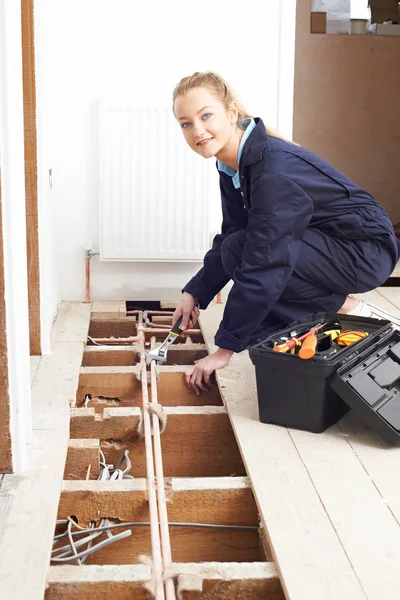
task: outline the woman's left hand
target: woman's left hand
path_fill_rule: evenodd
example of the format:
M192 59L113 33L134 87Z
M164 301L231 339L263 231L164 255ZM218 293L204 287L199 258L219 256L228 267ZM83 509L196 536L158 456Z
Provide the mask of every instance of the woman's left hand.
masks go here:
M209 392L210 377L215 370L224 368L229 362L233 352L225 349L219 348L217 351L195 362L194 366L185 373L186 383L199 395L202 391Z

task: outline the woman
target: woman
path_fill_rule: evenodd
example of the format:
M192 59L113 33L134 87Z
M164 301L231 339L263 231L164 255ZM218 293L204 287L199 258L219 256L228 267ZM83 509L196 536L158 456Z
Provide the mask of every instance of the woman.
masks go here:
M381 285L392 273L399 257L399 249L392 225L385 211L371 195L351 181L331 165L313 153L280 137L265 127L261 119L251 118L237 100L228 84L217 73L205 72L182 78L173 92L173 110L188 145L204 158L216 157L220 179L223 219L221 233L215 237L212 249L205 255L203 267L182 290L182 298L175 312L173 322L183 315L182 329L192 326L198 318L197 301L203 310L231 278L234 283L228 297L222 321L215 337L217 351L196 363L186 374L186 382L198 393L208 390L207 384L213 371L226 366L234 352L240 352L263 336L316 312L336 312L369 317L371 311L367 304L352 298L347 294L368 291Z

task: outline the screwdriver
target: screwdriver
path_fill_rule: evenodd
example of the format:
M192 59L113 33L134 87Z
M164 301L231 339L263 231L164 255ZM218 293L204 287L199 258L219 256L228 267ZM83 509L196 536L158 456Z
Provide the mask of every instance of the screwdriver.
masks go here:
M301 336L297 338L292 338L282 344L278 344L274 346L273 350L277 352L287 352L298 345L299 342L305 339L309 336L312 335L327 325L327 321L326 323L319 324L306 333Z
M317 345L317 336L313 333L307 336L302 345L297 355L302 359L308 359L312 358L315 354Z
M302 359L308 359L313 358L316 352L317 347L320 336L328 336L332 341L338 337L341 331L337 329L335 330L333 329L321 334L317 335L313 334L308 336L303 343L301 348L298 353L298 356Z

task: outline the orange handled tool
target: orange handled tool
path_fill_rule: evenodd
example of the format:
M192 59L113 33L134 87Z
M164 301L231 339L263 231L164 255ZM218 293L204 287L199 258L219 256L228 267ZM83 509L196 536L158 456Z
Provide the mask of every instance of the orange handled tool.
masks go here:
M297 338L292 338L286 342L274 346L273 350L277 352L287 352L296 347L300 342L321 329L327 325L327 321L325 323L317 325L308 332Z
M317 346L317 337L314 333L306 337L297 355L302 359L308 359L313 358L315 354Z

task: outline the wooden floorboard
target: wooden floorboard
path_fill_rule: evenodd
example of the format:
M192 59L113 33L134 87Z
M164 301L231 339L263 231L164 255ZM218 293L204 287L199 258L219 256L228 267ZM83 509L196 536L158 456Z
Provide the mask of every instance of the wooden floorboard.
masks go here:
M51 348L51 355L42 357L36 373L32 391L33 414L32 419L34 429L55 429L59 427L63 428L69 420L70 406L75 399L83 353L83 342L53 342Z
M395 288L381 288L362 294L355 294L354 296L372 304L391 314L394 316L400 317L400 311L398 307L400 306L400 291Z
M398 598L400 583L400 529L397 522L357 455L335 425L327 431L318 435L302 431L290 430L290 434L323 505L336 531L341 543L368 598L394 600Z
M73 302L62 302L59 307L58 314L53 327L51 337L51 342L82 342L86 343L89 326L91 307L91 303Z
M31 387L32 387L41 358L40 356L31 356L30 359L30 372L31 380L30 378L31 383Z
M340 538L322 501L308 470L290 433L286 428L261 424L258 420L257 394L254 368L246 351L233 357L228 367L217 374L219 386L226 405L254 493L262 521L264 525L286 596L289 600L361 599L367 596L347 555ZM204 337L211 351L215 348L213 338L222 315L223 307L213 304L202 314L201 325ZM314 438L317 445L319 438L317 434Z
M338 424L322 434L313 434L259 423L254 369L246 352L235 356L228 367L218 373L218 380L253 487L262 519L265 524L277 568L281 575L286 596L291 600L365 597L372 600L397 600L400 583L399 561L400 557L400 485L398 474L400 467L400 448L390 447L351 410ZM381 288L358 296L396 316L400 316L400 291L396 288ZM212 339L224 308L213 304L202 316L202 330L211 350L214 346Z
M9 475L4 477L0 491L0 598L10 600L43 600L61 488L69 437L69 403L76 389L86 336L89 324L90 306L76 303L69 306L64 304L57 318L50 355L41 358L34 376L32 388L33 416L33 439L29 449L31 465L23 477Z

